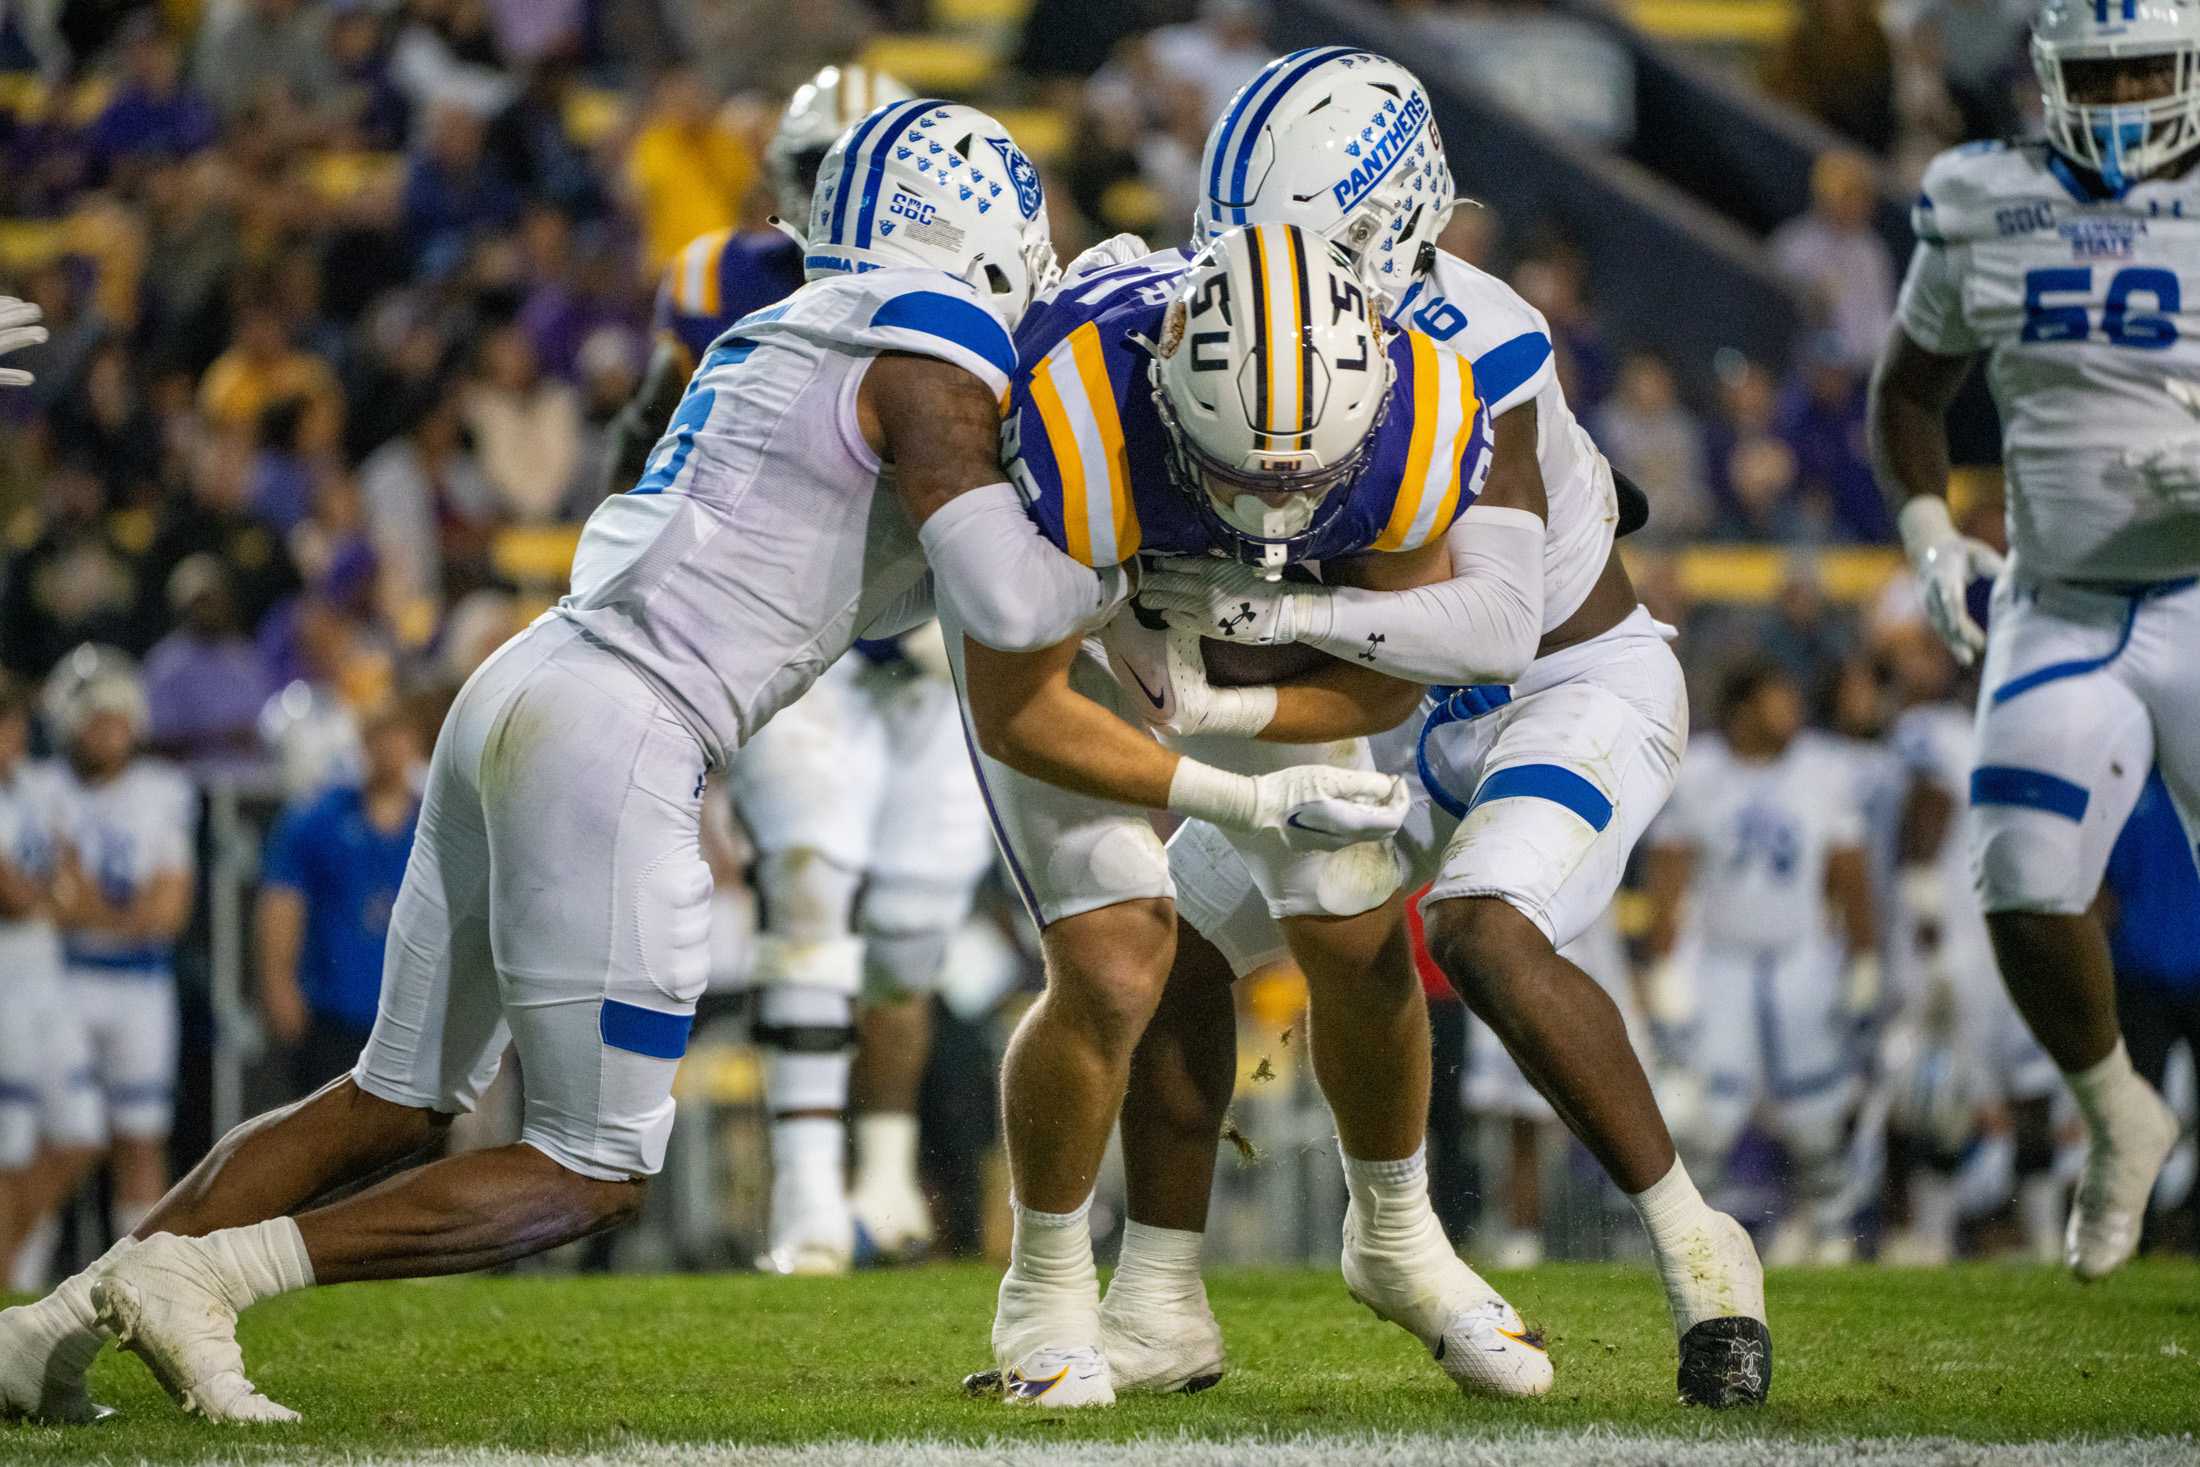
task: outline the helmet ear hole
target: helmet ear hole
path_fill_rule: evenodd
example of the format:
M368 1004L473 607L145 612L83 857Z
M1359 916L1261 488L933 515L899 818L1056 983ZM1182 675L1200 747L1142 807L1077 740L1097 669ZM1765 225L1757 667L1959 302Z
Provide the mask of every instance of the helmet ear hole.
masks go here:
M1007 274L998 264L988 261L982 264L981 269L987 286L991 293L998 295L1013 294L1014 287Z

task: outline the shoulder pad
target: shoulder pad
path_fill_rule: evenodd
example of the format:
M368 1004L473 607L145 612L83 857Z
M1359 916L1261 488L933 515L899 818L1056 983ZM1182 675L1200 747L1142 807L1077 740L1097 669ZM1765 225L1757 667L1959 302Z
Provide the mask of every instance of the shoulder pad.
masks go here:
M913 267L885 269L825 277L811 281L779 305L747 315L728 329L739 338L761 341L788 335L870 355L899 352L935 357L968 370L985 382L995 398L1005 397L1016 366L1016 351L1007 327L983 296L968 284L939 271Z
M2020 218L2037 201L2069 198L2048 170L2044 146L1984 142L1968 144L1941 153L1928 166L1912 214L1913 230L1921 241L1932 244L1961 243L2034 227Z

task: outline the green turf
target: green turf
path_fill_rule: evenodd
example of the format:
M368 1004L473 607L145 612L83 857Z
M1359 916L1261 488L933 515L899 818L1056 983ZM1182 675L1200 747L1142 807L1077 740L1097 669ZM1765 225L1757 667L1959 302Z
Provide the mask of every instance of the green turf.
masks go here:
M1073 1441L1186 1431L1205 1437L1391 1431L1472 1433L1500 1425L1611 1426L1627 1431L1825 1436L1935 1434L1983 1441L2200 1432L2200 1267L2152 1263L2083 1289L2056 1272L1981 1266L1928 1274L1855 1270L1774 1278L1775 1404L1760 1412L1713 1417L1673 1406L1673 1352L1663 1303L1647 1271L1555 1265L1499 1283L1550 1335L1559 1378L1552 1397L1529 1404L1464 1400L1410 1340L1353 1306L1332 1274L1225 1271L1211 1281L1233 1369L1221 1387L1195 1398L1128 1400L1112 1412L1028 1413L960 1396L960 1375L985 1362L994 1273L972 1266L803 1281L755 1276L481 1280L343 1287L284 1298L250 1312L241 1333L252 1374L268 1393L305 1413L305 1425L246 1434L181 1419L135 1360L109 1353L93 1375L98 1396L126 1410L123 1421L74 1431L0 1425L0 1461L25 1464L253 1457L487 1446L562 1452L656 1441L806 1441L824 1438Z

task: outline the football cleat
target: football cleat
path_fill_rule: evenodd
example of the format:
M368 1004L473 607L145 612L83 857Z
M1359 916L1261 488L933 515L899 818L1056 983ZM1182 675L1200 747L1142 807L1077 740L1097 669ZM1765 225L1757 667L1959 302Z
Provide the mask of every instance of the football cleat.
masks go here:
M289 1423L301 1420L298 1414L263 1395L244 1374L242 1352L235 1336L237 1315L202 1242L161 1234L141 1243L91 1285L91 1300L100 1324L120 1346L144 1361L162 1387L186 1413L224 1423Z
M0 1420L22 1420L51 1425L86 1425L106 1420L117 1413L89 1398L85 1375L106 1340L94 1329L71 1324L64 1313L65 1302L58 1293L43 1301L0 1311ZM72 1278L61 1290L88 1290L88 1282ZM87 1298L80 1300L82 1313L89 1319L91 1306Z
M2128 1261L2138 1246L2147 1205L2157 1177L2179 1136L2179 1119L2149 1085L2135 1087L2144 1099L2128 1115L2118 1114L2114 1135L2093 1134L2068 1220L2064 1246L2065 1262L2080 1280L2090 1282L2106 1276Z
M785 1276L828 1277L849 1274L853 1265L853 1249L841 1249L828 1242L813 1240L806 1242L793 1242L777 1245L758 1257L756 1263L757 1271Z
M1101 1344L1116 1390L1123 1392L1196 1394L1219 1383L1225 1372L1222 1333L1202 1290L1197 1295L1169 1302L1117 1297L1124 1291L1112 1289L1101 1303Z
M895 1263L919 1260L929 1252L934 1239L934 1226L929 1206L921 1193L912 1187L899 1196L876 1186L851 1197L857 1253L868 1262Z
M1347 1207L1341 1268L1351 1295L1384 1321L1399 1325L1420 1340L1451 1379L1466 1393L1500 1397L1535 1397L1549 1392L1555 1374L1541 1334L1528 1328L1517 1312L1451 1249L1431 1213L1407 1245L1376 1250L1361 1239L1355 1208Z
M1066 1409L1113 1405L1115 1398L1108 1362L1097 1348L1083 1346L1064 1350L1042 1349L1029 1353L1016 1363L1004 1366L999 1374L1001 1399L1009 1405Z
M1766 1401L1772 1377L1772 1339L1764 1321L1744 1316L1726 1316L1702 1321L1691 1328L1681 1337L1678 1376L1679 1399L1684 1404L1720 1409L1760 1406Z

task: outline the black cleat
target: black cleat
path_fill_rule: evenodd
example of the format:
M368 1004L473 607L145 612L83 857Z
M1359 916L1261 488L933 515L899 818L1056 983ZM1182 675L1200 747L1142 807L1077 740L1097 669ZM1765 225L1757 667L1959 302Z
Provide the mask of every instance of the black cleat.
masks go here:
M1761 1406L1767 1398L1772 1378L1772 1341L1768 1327L1761 1321L1742 1315L1703 1320L1688 1330L1680 1342L1678 1384L1680 1403L1719 1409Z

